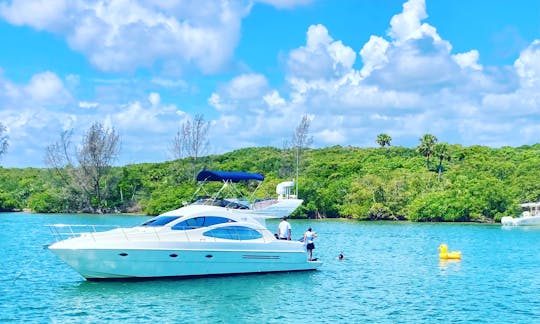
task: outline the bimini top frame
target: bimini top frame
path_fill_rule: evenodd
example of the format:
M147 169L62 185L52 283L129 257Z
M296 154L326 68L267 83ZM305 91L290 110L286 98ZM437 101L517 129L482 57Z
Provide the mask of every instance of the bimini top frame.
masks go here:
M236 183L242 181L246 181L253 180L262 181L264 180L264 176L260 174L256 173L252 173L233 171L226 171L206 170L202 170L197 176L196 180L205 182L210 181L215 181L232 182Z
M264 179L263 175L256 173L252 173L236 171L203 170L197 175L196 180L202 183L197 190L194 195L195 197L202 189L208 197L210 196L203 187L206 182L222 182L223 185L219 191L213 195L211 199L216 200L224 189L228 188L227 189L232 192L236 194L241 194L233 185L229 187L229 184L237 183L242 181L246 181L255 180L260 182L257 187L251 194L248 200L252 200L256 191L257 191L261 184ZM250 203L246 201L245 203Z

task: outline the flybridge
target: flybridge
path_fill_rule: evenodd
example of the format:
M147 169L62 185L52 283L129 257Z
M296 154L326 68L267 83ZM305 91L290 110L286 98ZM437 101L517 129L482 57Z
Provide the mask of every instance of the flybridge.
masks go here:
M255 199L255 193L259 188L265 178L262 174L235 171L202 170L195 179L201 183L193 196L198 198L191 204L198 205L208 205L224 207L231 209L245 209L268 218L276 218L290 215L303 201L290 193L295 184L293 181L280 182L276 187L276 193L279 195L275 198ZM236 184L240 182L248 182L251 181L259 181L257 187L249 194L244 194L237 188ZM209 194L204 185L211 182L221 182L222 186L215 194ZM201 191L205 194L202 196L198 195Z
M225 203L226 207L240 208L250 208L250 201L253 201L255 193L263 182L264 176L260 174L236 171L235 171L202 170L195 179L201 183L195 194L195 196L201 191L205 192L206 196L197 200L196 204L217 204L222 205ZM247 182L253 180L260 181L257 187L248 198L243 197L234 184L241 182ZM223 186L215 194L210 195L203 186L209 182L222 182ZM228 192L228 194L239 195L233 198L227 197L226 200L222 198L217 198L224 194L222 192Z

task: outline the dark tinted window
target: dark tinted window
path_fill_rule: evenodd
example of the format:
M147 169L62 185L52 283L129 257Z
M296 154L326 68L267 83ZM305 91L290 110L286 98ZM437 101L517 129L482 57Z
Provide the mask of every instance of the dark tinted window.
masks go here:
M142 226L162 226L167 224L179 218L181 216L159 216L154 218L153 218L146 222L141 225Z
M213 216L205 216L203 217L197 217L188 219L178 223L173 226L172 225L172 229L177 230L186 230L209 226L217 224L225 223L230 222L236 222L225 217Z
M202 234L205 236L233 240L249 240L261 238L262 234L258 231L247 227L239 226L229 226L210 230Z

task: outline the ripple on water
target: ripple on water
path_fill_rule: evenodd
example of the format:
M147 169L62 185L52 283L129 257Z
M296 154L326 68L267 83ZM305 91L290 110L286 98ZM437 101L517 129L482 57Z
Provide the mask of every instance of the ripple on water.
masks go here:
M5 251L0 269L0 321L69 323L94 322L227 323L339 322L343 323L362 322L390 323L401 322L540 322L540 278L537 274L540 267L540 230L503 230L497 226L453 224L369 223L330 220L312 221L291 220L294 233L301 233L310 225L319 233L314 254L325 263L319 271L298 273L270 274L186 280L165 280L138 282L87 282L41 246L51 242L50 234L43 224L92 222L136 224L147 218L114 216L94 218L74 215L33 215L19 214L0 214L0 223L4 232L0 240ZM463 260L459 262L439 262L436 249L441 242L446 242L451 250L462 250ZM343 261L335 260L340 251L348 258Z

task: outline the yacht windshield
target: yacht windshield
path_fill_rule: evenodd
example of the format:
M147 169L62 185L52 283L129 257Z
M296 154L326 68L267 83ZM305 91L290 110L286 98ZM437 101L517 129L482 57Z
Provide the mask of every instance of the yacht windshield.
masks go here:
M163 226L181 217L179 216L160 216L153 218L142 224L141 226L150 226L152 227Z
M219 198L213 199L215 198L201 198L203 199L199 199L192 204L197 205L208 205L215 206L224 207L232 209L248 209L250 208L243 203Z

